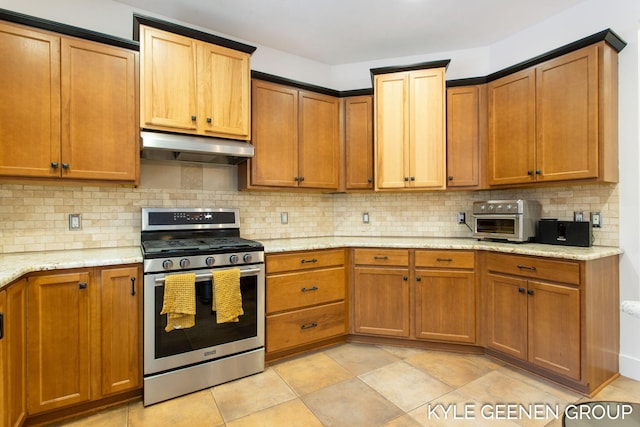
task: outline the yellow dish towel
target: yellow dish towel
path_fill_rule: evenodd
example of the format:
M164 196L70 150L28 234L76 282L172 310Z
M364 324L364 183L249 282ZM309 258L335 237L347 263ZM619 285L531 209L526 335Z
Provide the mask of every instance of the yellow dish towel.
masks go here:
M192 273L180 274L167 275L165 278L165 286L163 304L162 310L160 314L167 314L167 325L164 331L169 332L175 329L183 329L193 327L195 323L196 304L195 303L195 285L196 275Z
M242 297L240 289L240 270L236 268L224 270L212 270L213 280L214 296L212 309L217 312L217 323L238 322L239 316L244 314L242 303Z

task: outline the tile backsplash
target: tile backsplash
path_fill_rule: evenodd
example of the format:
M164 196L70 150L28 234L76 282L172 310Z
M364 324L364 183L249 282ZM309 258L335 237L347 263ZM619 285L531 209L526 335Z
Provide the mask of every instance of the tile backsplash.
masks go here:
M602 212L602 228L594 229L595 245L619 246L619 205L617 185L581 185L530 189L444 192L328 194L280 192L238 192L235 180L236 167L210 167L194 164L167 163L143 163L140 187L134 188L92 186L9 184L0 184L0 249L1 253L127 246L139 246L140 228L140 211L142 207L231 207L240 209L242 237L254 239L327 236L378 236L471 237L468 227L456 223L456 212L465 211L470 224L471 205L474 200L521 198L539 200L543 209L543 217L571 220L575 211ZM68 227L68 214L81 214L82 228L71 232ZM280 212L288 212L288 224L280 224ZM369 212L370 222L364 225L361 217L364 212Z

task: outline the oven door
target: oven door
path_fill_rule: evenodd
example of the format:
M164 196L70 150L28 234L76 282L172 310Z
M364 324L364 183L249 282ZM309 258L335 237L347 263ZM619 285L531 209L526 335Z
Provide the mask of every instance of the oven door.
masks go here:
M196 306L195 325L190 328L173 330L166 333L167 316L160 314L163 305L164 291L164 283L167 273L146 274L144 275L144 374L147 375L169 370L259 348L264 346L264 330L265 280L264 263L239 267L241 272L240 283L244 315L239 317L239 322L217 323L215 313L212 309L212 278L211 269L180 271L180 273L196 273Z
M500 215L474 215L474 237L482 238L518 241L522 241L522 228L521 223L522 219L522 215L512 214L502 214Z

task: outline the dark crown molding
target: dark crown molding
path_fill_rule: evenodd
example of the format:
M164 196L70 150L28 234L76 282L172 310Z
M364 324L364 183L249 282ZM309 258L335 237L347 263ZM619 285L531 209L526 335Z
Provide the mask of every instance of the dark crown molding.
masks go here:
M340 91L295 80L282 77L254 70L252 70L251 75L252 79L255 79L288 86L300 89L335 97L341 98L353 96L369 95L373 95L373 89L361 89L344 91Z
M232 40L194 29L143 15L133 14L134 21L133 34L133 39L139 41L139 26L144 25L177 34L187 37L203 41L246 53L251 54L256 50L256 47Z
M88 40L137 51L139 50L139 43L133 41L93 31L40 18L11 11L4 9L0 9L0 20L11 22L61 34Z
M372 76L380 74L385 74L397 72L410 71L422 69L436 68L440 68L442 67L447 68L451 60L447 58L446 60L442 60L425 62L399 66L389 66L374 68L370 69Z

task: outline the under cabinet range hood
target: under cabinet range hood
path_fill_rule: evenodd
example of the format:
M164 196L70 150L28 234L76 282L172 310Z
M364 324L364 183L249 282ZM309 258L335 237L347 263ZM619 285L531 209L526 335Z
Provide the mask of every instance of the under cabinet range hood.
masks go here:
M141 131L141 146L143 158L155 160L177 160L207 163L228 164L234 165L254 156L254 147L249 142L222 138L206 137L146 131Z

